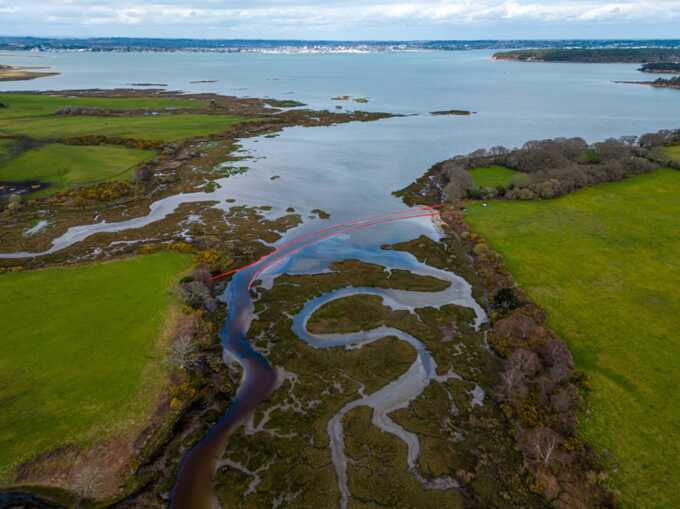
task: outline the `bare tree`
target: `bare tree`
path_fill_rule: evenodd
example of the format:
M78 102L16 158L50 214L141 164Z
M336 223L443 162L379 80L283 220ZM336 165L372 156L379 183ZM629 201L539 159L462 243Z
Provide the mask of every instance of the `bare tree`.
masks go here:
M517 386L518 386L524 382L524 374L521 370L518 365L509 365L506 369L501 376L505 387L505 391L508 396L511 396L515 391Z
M548 428L541 428L534 433L534 452L536 460L542 463L546 466L548 466L552 458L554 452L558 444L558 435Z
M189 370L196 365L197 357L197 348L195 343L190 335L181 335L173 342L169 349L167 360L169 365L175 368L183 370Z

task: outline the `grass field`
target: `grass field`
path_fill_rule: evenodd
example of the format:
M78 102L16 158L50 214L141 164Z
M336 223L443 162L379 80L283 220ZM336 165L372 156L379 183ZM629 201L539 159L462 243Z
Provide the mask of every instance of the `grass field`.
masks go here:
M500 186L507 186L517 174L517 172L506 167L494 165L495 166L482 167L471 169L470 173L476 186L479 188L494 188Z
M0 101L9 104L8 108L0 110L0 135L25 135L39 139L44 139L90 135L101 135L165 141L176 141L192 137L217 133L245 119L241 117L229 115L183 114L171 115L115 117L83 116L68 117L53 115L56 111L65 106L83 106L125 110L142 108L179 107L187 108L202 106L201 102L192 100L135 98L129 99L75 98L34 95L24 95L0 94Z
M1 162L10 156L11 150L14 143L12 140L4 139L0 139L0 162Z
M680 161L680 145L672 145L674 146L669 146L665 148L665 151L675 160L676 160Z
M531 202L491 201L486 208L479 203L470 203L467 218L474 232L481 233L504 258L507 267L535 302L548 312L550 325L569 343L578 366L589 375L593 388L589 401L590 412L582 416L581 433L601 451L609 451L612 484L621 494L624 507L630 509L656 509L677 507L680 490L680 371L680 219L680 171L661 170L654 173L588 189L557 199Z
M65 106L90 107L96 107L104 109L123 110L167 108L201 108L206 106L205 102L189 99L143 98L99 98L54 96L34 94L0 94L0 102L8 104L8 108L2 110L1 117L6 118L19 118L29 116L44 116L53 114Z
M136 150L119 147L101 146L74 146L59 144L51 144L25 152L0 166L0 180L17 181L37 180L53 184L46 191L47 195L77 185L119 179L128 179L139 164L154 157L155 153L151 151Z
M147 416L167 377L162 361L161 331L166 324L172 300L168 290L178 281L179 275L190 267L191 258L172 252L94 265L0 275L0 307L2 314L0 325L0 444L0 482L6 482L16 466L40 453L71 443L86 444L115 432L139 425Z

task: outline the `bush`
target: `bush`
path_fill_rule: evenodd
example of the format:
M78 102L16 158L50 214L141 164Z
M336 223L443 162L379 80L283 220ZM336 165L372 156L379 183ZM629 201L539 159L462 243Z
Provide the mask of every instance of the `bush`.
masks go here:
M494 309L505 313L512 310L517 309L520 305L519 301L512 288L503 288L498 291L494 297L493 304Z
M468 190L467 195L468 198L477 200L482 199L486 197L484 192L483 190L476 187L472 187L474 188Z
M193 248L192 245L186 242L182 241L177 241L172 243L171 243L168 248L172 251L183 253L188 253L192 252Z
M475 187L472 177L463 166L452 164L445 164L444 169L448 182L444 189L444 198L451 203L466 198Z
M209 249L210 250L201 251L196 257L196 262L199 264L205 265L209 267L214 268L220 263L221 259L221 255L217 251Z
M145 184L151 182L154 176L154 172L152 168L148 165L144 165L137 169L134 176L133 181L139 184Z
M12 194L9 198L6 208L6 210L10 213L17 211L23 206L23 200L20 194Z

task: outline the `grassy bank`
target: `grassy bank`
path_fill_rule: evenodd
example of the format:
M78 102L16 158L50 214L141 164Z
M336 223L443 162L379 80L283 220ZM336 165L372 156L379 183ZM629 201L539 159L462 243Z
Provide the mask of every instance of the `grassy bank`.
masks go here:
M113 117L80 115L76 116L64 116L56 115L57 111L66 106L97 108L105 110L137 110L141 109L158 110L165 108L197 109L206 106L201 101L177 99L147 98L82 98L36 95L0 94L0 101L10 105L0 111L0 134L16 136L23 135L38 139L43 139L97 135L116 137L157 140L170 142L192 137L208 135L220 132L237 123L244 121L242 117L230 115L213 115L188 113Z
M69 444L87 444L116 432L139 425L149 413L167 375L162 364L162 352L165 347L160 339L172 301L169 290L191 263L190 258L178 254L163 253L96 265L0 275L0 307L2 311L0 353L0 482L7 482L17 465L41 453Z
M589 375L593 389L589 399L589 410L581 419L582 435L604 452L611 466L612 484L620 493L625 508L645 509L675 507L680 486L677 472L680 468L680 397L677 390L680 374L677 365L680 349L677 332L680 328L680 238L679 215L680 171L661 170L654 173L588 189L554 200L525 202L491 201L486 208L479 203L470 203L467 218L474 231L483 235L504 258L507 267L533 300L548 312L550 324L570 345L578 366Z
M112 180L128 180L138 165L154 156L154 152L107 146L74 146L58 144L50 144L26 152L0 166L0 181L24 181L37 180L51 184L48 193L61 191L73 186Z

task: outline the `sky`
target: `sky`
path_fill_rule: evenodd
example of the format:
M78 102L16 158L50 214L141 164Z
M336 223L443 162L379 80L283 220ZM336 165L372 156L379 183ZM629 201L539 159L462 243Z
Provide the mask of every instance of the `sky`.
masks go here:
M116 0L0 0L0 35L64 36L69 37L111 36L155 37L299 39L352 40L363 39L381 40L555 38L680 38L680 0L332 0Z

